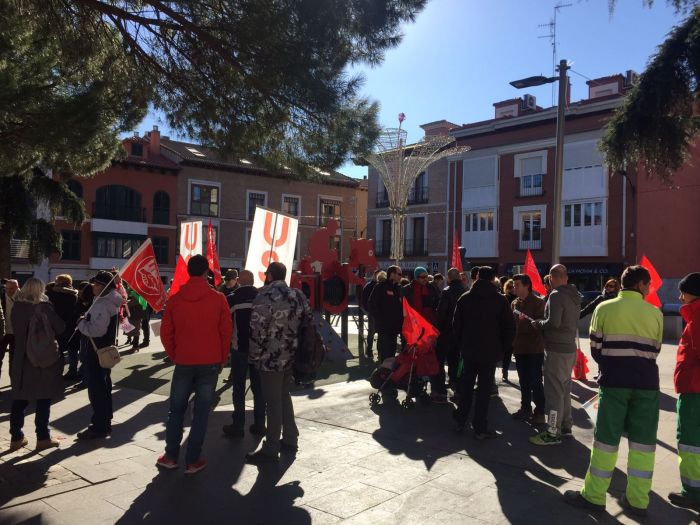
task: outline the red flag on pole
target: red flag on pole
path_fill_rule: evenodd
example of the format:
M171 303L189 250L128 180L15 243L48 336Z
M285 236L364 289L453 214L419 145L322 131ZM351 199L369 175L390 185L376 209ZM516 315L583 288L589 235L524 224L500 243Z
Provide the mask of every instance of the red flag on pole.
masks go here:
M544 297L546 294L546 290L543 283L533 258L529 249L528 249L524 266L523 273L529 276L532 282L532 290L538 293Z
M430 347L437 339L439 332L435 327L410 306L405 297L402 300L403 305L404 319L402 329L402 334L404 337L407 345L417 345L420 351L428 351Z
M129 283L130 287L139 295L148 302L155 312L161 311L165 305L166 297L164 287L160 275L156 259L151 240L147 239L132 256L122 268L119 272L123 280Z
M214 282L217 287L222 281L221 271L219 263L211 220L209 220L208 228L206 257L210 268L214 275Z
M169 290L168 297L169 298L176 294L183 285L189 281L189 275L187 271L187 264L183 257L180 254L177 259L176 269L173 278L171 285Z
M655 306L660 308L662 304L657 294L658 290L662 287L663 281L654 267L647 257L644 254L639 264L648 270L651 276L651 280L649 293L645 298L646 301Z
M462 260L459 251L459 247L458 234L456 229L454 233L453 245L451 266L457 269L461 272L463 271Z

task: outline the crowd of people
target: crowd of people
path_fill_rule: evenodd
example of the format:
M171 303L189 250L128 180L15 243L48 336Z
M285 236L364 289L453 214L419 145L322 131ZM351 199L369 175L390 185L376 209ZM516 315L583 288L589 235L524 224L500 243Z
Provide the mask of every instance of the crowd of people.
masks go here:
M615 467L620 439L626 433L630 444L627 488L621 503L634 513L644 514L649 503L659 411L659 371L656 362L662 344L663 318L661 311L644 300L650 291L651 276L644 266L629 266L619 280L609 279L602 294L582 310L580 293L569 281L566 267L557 263L544 279L546 295L534 293L531 278L523 273L499 279L490 266L475 267L469 275L452 267L447 273L447 282L418 266L409 282L398 265L376 271L358 298L369 316L366 357L374 358L374 338L380 364L402 352L403 299L440 333L435 349L439 372L430 379L430 399L437 404L455 403L453 417L457 432L464 432L470 421L476 440L486 440L499 436L489 425L489 399L498 393L495 378L499 365L503 381L509 381L510 359L514 359L522 401L512 418L529 422L540 431L529 439L534 446L558 445L574 437L571 409L572 369L576 360L579 319L590 314L591 353L598 365L599 406L589 467L582 490L565 492L567 502L592 510L604 509L607 490ZM185 474L194 474L207 466L202 449L218 376L227 364L231 365L233 411L231 422L221 429L226 437L244 438L246 381L250 382L254 400L253 423L247 431L264 437L259 448L245 456L250 464L279 462L280 454L296 453L299 435L290 394L295 360L315 342L299 336L314 320L305 294L286 285L287 268L277 261L269 265L264 286L256 289L252 272L229 270L217 290L209 282L210 269L206 257L194 256L186 263L190 279L168 300L159 334L169 359L175 364L171 385L164 454L156 460L159 468L178 468L185 411L193 395L193 418L185 454ZM81 440L106 438L112 432L112 387L110 369L101 365L97 351L116 345L119 327L131 326L129 344L138 351L141 327L148 345L148 309L116 272L101 271L74 290L70 276L64 274L48 285L32 277L21 288L15 280L6 280L0 312L0 358L9 353L12 398L11 417L11 451L28 445L23 429L25 409L34 401L37 450L59 446L48 430L51 401L63 396L64 357L67 361L66 380L79 379L86 386L92 411L90 425L76 436ZM680 282L681 314L686 324L679 344L674 381L678 394L678 437L682 491L668 495L674 504L700 510L700 345L700 273L691 273ZM383 395L390 402L396 398L396 389Z

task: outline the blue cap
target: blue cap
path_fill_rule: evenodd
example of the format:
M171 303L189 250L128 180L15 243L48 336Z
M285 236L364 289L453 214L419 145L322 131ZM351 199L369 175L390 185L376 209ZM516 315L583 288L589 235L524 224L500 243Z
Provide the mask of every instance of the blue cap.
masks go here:
M418 278L419 275L428 273L426 269L423 267L419 267L416 267L414 271L414 278Z

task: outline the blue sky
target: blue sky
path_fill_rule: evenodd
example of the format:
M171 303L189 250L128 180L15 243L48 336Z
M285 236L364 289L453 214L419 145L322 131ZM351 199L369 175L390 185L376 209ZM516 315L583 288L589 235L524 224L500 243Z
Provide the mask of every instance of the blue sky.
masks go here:
M390 127L397 127L397 113L404 112L407 118L403 125L410 141L422 138L421 124L442 119L460 124L493 118L493 103L524 94L509 85L509 81L537 74L553 75L551 39L538 37L549 33L548 27L537 27L552 20L555 1L531 0L431 0L414 24L405 26L403 40L398 47L387 52L384 62L375 68L360 67L356 69L366 77L363 94L380 102L380 125ZM618 0L613 16L608 15L608 0L563 0L573 5L561 9L557 18L558 59L564 58L573 63L571 75L572 102L588 96L586 80L575 72L592 79L632 69L640 72L672 27L682 20L664 0L656 0L652 9L644 8L641 0ZM526 90L537 97L537 103L545 108L553 104L550 85ZM169 134L167 125L151 113L138 129L146 130L159 123L164 134ZM352 177L366 176L367 168L348 163L339 170Z

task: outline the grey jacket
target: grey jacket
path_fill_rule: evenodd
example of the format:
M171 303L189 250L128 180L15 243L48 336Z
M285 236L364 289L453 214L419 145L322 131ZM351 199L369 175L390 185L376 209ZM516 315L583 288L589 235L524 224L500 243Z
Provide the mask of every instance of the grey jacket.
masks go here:
M544 319L532 323L542 329L545 342L545 350L549 352L576 353L576 340L581 301L581 297L574 285L568 284L559 287L552 291L546 304Z

